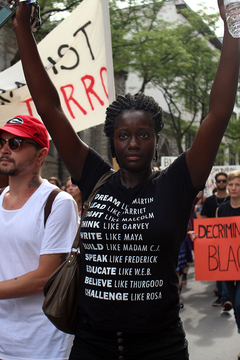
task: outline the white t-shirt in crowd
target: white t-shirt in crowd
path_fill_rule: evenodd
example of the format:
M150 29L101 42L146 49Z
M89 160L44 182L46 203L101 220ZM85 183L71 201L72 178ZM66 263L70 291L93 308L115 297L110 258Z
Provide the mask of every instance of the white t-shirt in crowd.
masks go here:
M63 191L58 194L53 203L51 212L44 229L44 208L48 195L56 187L45 180L28 200L20 210L3 210L2 205L4 194L9 190L8 186L0 197L0 281L11 279L22 275L38 268L40 255L47 254L68 253L76 234L78 223L78 217L77 206L71 195ZM67 359L67 353L69 346L70 336L56 329L43 313L42 308L44 296L42 292L19 298L0 300L0 359L7 360L60 360Z

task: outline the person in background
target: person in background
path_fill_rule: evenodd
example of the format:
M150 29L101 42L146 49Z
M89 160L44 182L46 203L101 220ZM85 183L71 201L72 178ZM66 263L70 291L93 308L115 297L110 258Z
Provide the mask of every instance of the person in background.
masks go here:
M32 360L36 359L53 360L67 360L70 336L56 329L43 313L42 306L44 298L43 291L44 283L60 264L69 252L77 230L78 222L77 207L71 196L64 192L58 193L52 204L52 208L45 224L44 213L44 207L50 194L56 187L41 177L40 171L49 149L48 133L43 123L33 116L18 115L0 128L0 173L9 176L9 185L5 188L0 197L0 337L0 360L15 360L19 359Z
M50 183L55 185L59 188L61 189L61 182L57 177L53 176L51 176L48 180Z
M230 198L230 200L226 202L222 203L216 211L216 217L240 216L240 171L237 170L230 173L227 178L227 186ZM240 333L240 281L222 281L227 290L230 302L233 308L236 322L238 329L238 333ZM189 231L188 233L193 242L198 236L194 231ZM238 359L240 359L240 352L238 355Z
M202 190L198 193L197 197L194 207L194 218L198 219L202 217L201 214L201 213L205 199L203 192L203 190Z
M201 212L201 218L211 218L216 216L216 211L220 204L229 201L230 197L227 191L227 173L223 172L218 172L215 176L215 180L216 190L212 195L207 198L204 203ZM214 289L214 293L217 295L217 299L211 305L215 307L222 306L224 311L228 311L232 309L232 305L229 300L229 296L225 284L221 281L216 281L216 289Z
M212 218L216 216L216 210L219 206L220 204L224 202L229 201L229 195L227 191L227 173L223 172L220 172L215 175L215 179L216 191L210 196L205 199L201 212L201 217L204 218Z
M187 234L181 246L180 251L178 257L178 264L176 270L177 275L179 280L179 296L181 293L183 285L187 283L187 276L190 265L193 261L192 252L192 246L190 240L189 235ZM192 229L192 225L190 220L189 219L188 230L186 231L191 231ZM185 305L181 302L180 301L180 306L182 309Z
M220 205L217 211L217 217L240 216L240 171L237 170L229 173L227 180L227 186L230 197L230 201L224 203ZM228 292L234 311L235 318L239 335L240 333L240 281L224 281L225 286L226 285ZM238 359L240 359L240 352L238 355Z
M180 247L186 235L187 227L194 200L198 192L203 188L211 169L234 106L238 82L240 57L239 48L239 39L232 38L227 29L223 1L219 0L220 13L224 21L225 29L221 55L217 72L210 95L209 111L199 129L191 147L177 158L170 166L162 171L152 171L152 162L156 152L160 132L163 127L162 110L152 97L140 93L121 95L107 108L104 130L110 141L112 156L116 158L120 168L101 188L95 198L82 223L81 234L82 241L81 250L82 256L79 286L79 314L74 342L70 356L70 360L102 359L185 360L189 359L187 342L179 315L180 309L176 269ZM48 129L61 158L67 167L74 182L81 190L83 203L88 197L99 178L111 168L105 160L78 137L63 111L58 94L43 65L29 25L29 9L27 3L19 2L13 21L25 77L37 110Z
M72 183L71 178L70 176L66 181L65 186L65 191L69 193L73 197L77 204L79 216L81 217L82 209L82 201L81 192L78 187L78 186Z

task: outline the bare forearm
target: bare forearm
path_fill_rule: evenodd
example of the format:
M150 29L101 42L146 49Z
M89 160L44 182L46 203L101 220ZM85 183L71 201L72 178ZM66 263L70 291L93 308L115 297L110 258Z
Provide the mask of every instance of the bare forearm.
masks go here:
M38 268L23 275L18 277L0 282L0 300L3 299L17 298L27 296L36 293L41 292L46 281L49 277L61 263L63 254L47 254L42 256L41 254Z
M22 276L12 279L0 282L0 300L5 299L17 298L26 296L31 295L35 293L43 291L43 287L48 277L44 276L45 277L35 277L34 272L30 272Z
M15 29L19 50L20 55L25 76L29 89L37 110L41 117L46 118L48 113L57 109L61 110L60 100L56 89L48 75L43 65L40 57L38 51L34 38L31 32L30 26L28 24L24 24L20 22L15 24ZM47 124L49 131L51 131L51 123Z

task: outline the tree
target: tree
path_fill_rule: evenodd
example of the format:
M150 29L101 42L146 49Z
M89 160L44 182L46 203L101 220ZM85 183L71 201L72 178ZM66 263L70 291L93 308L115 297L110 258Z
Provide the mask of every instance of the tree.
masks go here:
M39 41L45 37L56 25L56 23L58 23L63 20L66 16L66 12L70 12L78 6L83 0L62 0L57 2L53 0L39 0L40 11L41 17L42 25L38 30L36 34L36 40ZM55 20L53 20L54 15L55 16ZM56 14L57 16L57 21L56 18Z
M223 164L225 160L228 164L235 164L235 158L237 154L240 154L240 141L239 143L240 135L240 116L237 117L236 114L233 114L230 120L223 140L220 146L220 148L216 158L216 163L219 164ZM225 151L228 150L227 152Z
M177 143L179 153L183 152L182 144L183 140L187 135L196 133L197 129L195 125L197 120L199 125L207 115L210 91L217 67L219 56L220 55L218 50L210 48L206 40L201 38L196 32L194 28L180 24L176 29L173 29L173 36L176 36L178 43L184 50L176 55L170 63L168 63L163 74L158 71L152 81L152 82L163 94L168 107L169 116L166 122Z
M174 136L178 146L179 153L183 152L182 143L187 134L193 134L197 131L195 124L197 118L200 124L207 114L209 94L217 67L219 56L219 51L209 45L209 40L214 37L213 33L210 29L214 29L216 18L203 13L197 14L186 9L181 9L182 16L186 18L187 22L174 24L164 21L159 12L166 1L160 1L154 0L150 2L129 0L127 2L128 6L122 10L119 6L119 1L110 1L110 6L114 67L115 71L127 69L136 73L141 80L139 91L145 91L147 85L151 84L161 91L167 103L169 116L166 121L168 133Z
M173 24L165 21L160 15L162 7L170 0L109 0L114 71L128 70L136 73L141 81L140 91L144 92L150 84L162 92L168 108L168 116L165 120L165 133L176 140L179 153L183 152L183 142L186 137L193 139L199 126L207 114L210 89L215 75L219 57L221 44L217 41L218 49L209 46L209 42L214 38L214 32L219 15L206 15L204 7L199 13L192 12L185 8L180 6L178 10L187 21ZM42 24L35 35L37 42L46 36L65 15L66 11L71 12L82 0L65 0L58 2L51 0L39 0ZM226 134L226 144L231 147L232 152L240 152L238 148L239 138L235 139L240 127L240 119L232 119ZM20 59L16 57L15 61Z
M66 12L70 12L78 6L83 0L64 0L57 2L53 0L39 0L41 23L42 24L38 29L34 36L37 42L41 41L49 32L53 30L54 27L66 17ZM11 63L12 66L15 63L20 60L18 49L14 58Z

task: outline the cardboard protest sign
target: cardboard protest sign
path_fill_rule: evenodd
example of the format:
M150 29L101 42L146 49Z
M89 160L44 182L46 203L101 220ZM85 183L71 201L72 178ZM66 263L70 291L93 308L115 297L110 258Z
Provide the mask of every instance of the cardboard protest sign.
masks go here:
M240 217L222 217L220 218L196 219L194 221L194 231L198 234L198 238L194 242L195 264L195 280L240 280Z
M71 14L39 43L38 47L44 65L59 94L64 112L72 124L76 132L105 122L105 111L110 101L114 100L114 92L112 59L108 5L108 0L84 0ZM20 61L13 66L0 73L0 127L13 117L20 114L38 115L28 90Z

